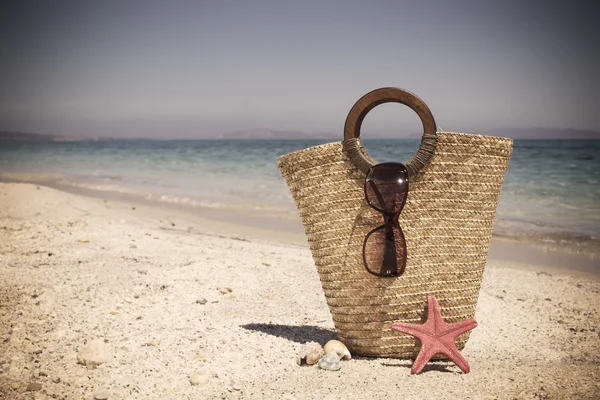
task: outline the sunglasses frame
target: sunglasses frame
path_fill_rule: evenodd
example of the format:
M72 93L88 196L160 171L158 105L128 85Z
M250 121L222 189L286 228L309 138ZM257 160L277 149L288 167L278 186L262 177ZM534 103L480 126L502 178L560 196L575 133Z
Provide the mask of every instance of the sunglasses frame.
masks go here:
M398 219L407 201L409 188L408 171L404 164L392 162L387 162L371 166L365 176L364 187L364 194L366 202L369 206L384 216L384 223L370 231L365 237L363 244L363 263L366 270L372 274L381 277L399 277L405 272L407 256L406 240ZM374 182L368 178L375 169L384 166L396 166L404 172L406 183L406 196L404 196L402 202L398 208L398 212L388 212L374 205L370 200L367 190L367 185L371 184L373 190L379 199L381 204L385 204L380 192ZM396 245L396 240L393 240L394 258L396 266L381 273L377 273L368 268L366 257L366 248L367 242L372 234L382 229L386 229L389 225L391 228L391 234L394 235L394 227L397 228L404 247L402 254L402 263L398 266L398 255ZM389 254L385 254L382 262L382 266L386 259ZM386 230L386 241L390 233ZM386 244L384 251L389 248Z

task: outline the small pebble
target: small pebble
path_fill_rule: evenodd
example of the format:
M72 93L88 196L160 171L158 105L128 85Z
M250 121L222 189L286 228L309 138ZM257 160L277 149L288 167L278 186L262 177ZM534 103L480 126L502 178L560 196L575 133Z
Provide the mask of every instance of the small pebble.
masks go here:
M41 390L42 386L41 384L36 382L33 382L27 385L26 391L37 391Z
M196 300L197 305L198 304L202 304L203 305L207 303L207 300L203 298L201 299Z
M221 287L223 288L219 288L219 292L222 294L227 294L232 292L232 289L228 287Z
M109 393L105 391L100 391L94 394L94 399L97 400L105 400L109 399Z
M206 374L198 372L192 375L189 380L192 385L197 385L204 384L208 383L209 378Z
M108 349L106 345L102 339L98 339L91 341L80 349L77 356L77 363L85 365L89 368L94 368L98 365L105 363L109 360L110 356Z
M12 389L15 390L19 388L20 387L20 383L18 382L13 382L11 385Z
M43 371L40 371L39 374L39 376L46 377L49 375L45 372Z
M59 383L61 382L61 378L59 377L56 378L51 381L54 383Z

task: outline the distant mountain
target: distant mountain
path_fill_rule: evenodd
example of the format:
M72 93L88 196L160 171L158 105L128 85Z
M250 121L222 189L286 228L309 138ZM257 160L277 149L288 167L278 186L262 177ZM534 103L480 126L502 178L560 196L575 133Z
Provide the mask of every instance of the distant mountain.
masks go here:
M268 129L252 129L250 130L241 130L228 133L219 136L218 139L233 140L286 140L309 139L333 139L338 137L337 135L325 133L313 134L309 134L298 131L279 131Z
M217 139L234 140L266 140L270 139L277 140L297 140L302 139L343 140L343 136L342 132L336 133L306 133L298 131L279 131L265 128L263 129L240 130L218 136ZM383 133L361 132L361 138L367 139L421 139L422 133Z
M367 140L372 139L408 139L413 140L422 138L423 134L422 132L408 132L398 130L400 131L394 132L377 133L371 132L361 132L361 139Z
M7 131L0 131L0 141L4 141L33 142L48 142L67 141L71 139L63 136L46 134L30 133L17 132Z
M496 129L490 130L485 133L486 135L508 137L515 139L584 139L600 139L600 132L588 130L572 129L531 128L508 128L506 129Z

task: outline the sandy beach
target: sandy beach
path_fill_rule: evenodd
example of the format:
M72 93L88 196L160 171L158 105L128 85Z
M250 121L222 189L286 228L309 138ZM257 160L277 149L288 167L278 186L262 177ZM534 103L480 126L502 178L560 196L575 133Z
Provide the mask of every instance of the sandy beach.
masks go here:
M352 358L335 372L295 364L300 345L311 340L323 343L336 336L314 264L301 236L211 219L201 215L154 205L82 196L30 184L0 183L0 399L493 399L590 399L600 397L600 281L596 274L489 258L476 313L478 324L463 352L471 367L471 373L463 374L452 362L432 362L421 375L410 375L411 360ZM91 342L103 344L106 361L94 368L78 363L78 351ZM197 386L190 383L190 376L199 375Z

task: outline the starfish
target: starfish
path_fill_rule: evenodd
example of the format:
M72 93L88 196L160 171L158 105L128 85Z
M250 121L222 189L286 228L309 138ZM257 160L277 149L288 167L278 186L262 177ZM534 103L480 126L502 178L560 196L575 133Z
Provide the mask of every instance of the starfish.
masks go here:
M450 324L445 322L442 318L441 313L441 309L437 300L434 296L430 295L427 297L428 305L428 319L423 325L403 323L400 322L391 324L392 329L399 332L409 334L419 339L421 346L419 353L412 366L411 373L416 374L420 373L429 360L436 354L444 354L449 358L465 373L469 372L470 368L466 360L459 352L455 345L455 339L460 335L475 328L478 323L474 320L469 320Z

